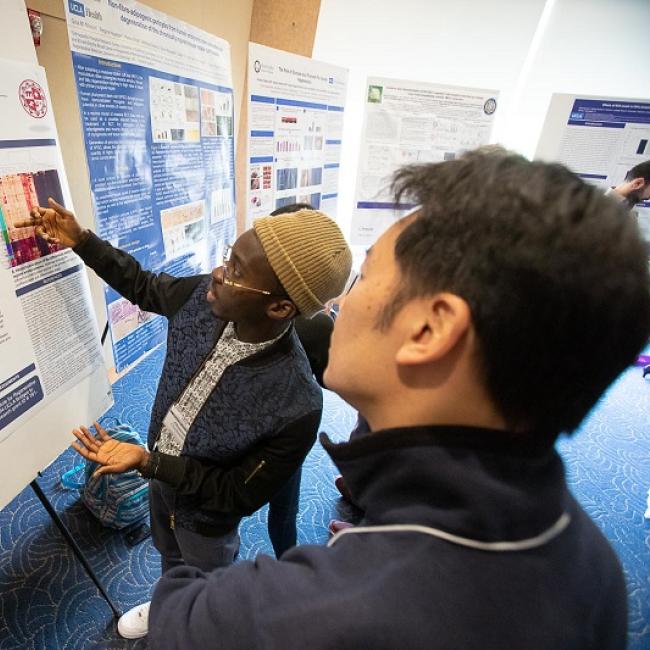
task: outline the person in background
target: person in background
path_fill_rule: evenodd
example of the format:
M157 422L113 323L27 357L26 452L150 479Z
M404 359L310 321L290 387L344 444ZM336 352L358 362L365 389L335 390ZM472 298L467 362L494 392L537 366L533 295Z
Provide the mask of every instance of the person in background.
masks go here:
M452 161L404 168L396 176L396 201L417 204L421 209L391 226L370 249L353 290L342 301L332 337L325 383L362 414L371 431L347 443L333 444L325 435L320 438L365 514L362 525L336 534L326 546L297 545L277 560L264 556L210 572L185 565L163 575L153 592L149 646L155 650L218 647L224 649L428 648L559 650L622 649L626 644L626 589L621 566L606 539L569 492L555 442L559 435L573 433L612 381L632 362L650 334L650 282L644 245L634 221L624 218L624 209L561 165L530 161L514 154L472 152ZM84 442L91 449L107 444L88 437Z
M223 264L208 275L180 278L144 271L135 259L80 227L73 214L51 200L49 208L36 208L31 215L39 235L47 241L72 248L107 284L143 309L167 316L169 323L166 357L152 411L148 440L148 449L111 440L97 423L97 447L90 450L79 442L74 446L83 456L103 465L95 473L120 472L135 468L150 480L151 538L161 554L163 573L188 563L207 571L233 563L239 546L238 522L280 494L286 514L286 500L295 497L281 488L296 474L315 439L322 412L322 395L292 322L298 314L308 318L324 308L326 301L340 293L350 273L351 253L337 225L323 213L308 210L258 220L224 254ZM144 603L121 616L117 629L126 639L147 635L149 603ZM295 512L292 539L281 526L268 527L278 554L295 542ZM82 439L90 434L84 426L75 434Z
M324 387L323 376L327 363L330 339L333 328L333 319L326 311L322 311L309 318L299 315L294 319L294 326L307 355L314 375L319 384ZM271 212L269 216L277 216L306 210L310 211L314 210L313 205L306 203L295 203L283 206Z
M289 548L297 544L297 519L302 471L300 466L270 502L268 514L268 530L275 554L278 558ZM308 358L313 375L320 386L324 387L323 376L327 363L330 340L334 322L328 313L322 311L309 318L299 315L294 320L294 327ZM283 206L270 213L271 217L299 212L304 210L313 211L313 206L307 203L296 203Z
M294 322L295 328L305 349L315 376L320 385L324 387L323 380L323 374L327 365L329 345L334 324L333 311L329 309L325 312L321 312L310 319L298 316ZM269 509L269 528L274 525L288 532L287 520L295 522L297 513L301 468L285 485L283 491L295 495L295 499L287 498L286 502L293 505L295 511L292 518L289 510L286 515L279 514L274 517L274 513L284 513L281 508ZM271 217L306 209L313 209L312 205L305 203L297 203L284 206L270 213ZM341 475L339 475L335 477L335 487L344 499L354 507L354 501ZM354 526L349 522L333 518L328 525L328 530L331 535L345 528ZM361 416L358 416L357 423L350 435L350 439L367 431L367 425ZM347 282L350 288L355 284L356 276ZM276 551L276 558L280 556Z
M627 172L623 182L607 190L606 194L611 197L616 199L625 204L631 211L638 203L650 200L650 159L634 166Z

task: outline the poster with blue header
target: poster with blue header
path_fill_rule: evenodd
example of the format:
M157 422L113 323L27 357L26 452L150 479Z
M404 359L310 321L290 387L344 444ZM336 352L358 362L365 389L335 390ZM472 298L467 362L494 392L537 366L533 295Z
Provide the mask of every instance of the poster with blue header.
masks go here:
M67 22L84 137L97 234L135 257L145 269L180 276L209 272L219 258L225 244L234 239L236 228L234 185L234 108L229 44L223 40L132 0L67 0L66 9ZM166 319L141 310L108 287L104 288L116 370L121 371L166 339Z
M255 218L294 203L306 203L334 218L338 217L339 176L348 75L348 70L334 65L254 43L249 43L248 70L248 135L246 216L249 226Z
M594 96L554 93L551 99L535 155L537 159L561 162L586 181L598 186L604 191L623 182L629 171L639 164L650 160L650 100L603 96ZM631 214L636 220L645 239L650 243L650 200L640 198L631 210Z

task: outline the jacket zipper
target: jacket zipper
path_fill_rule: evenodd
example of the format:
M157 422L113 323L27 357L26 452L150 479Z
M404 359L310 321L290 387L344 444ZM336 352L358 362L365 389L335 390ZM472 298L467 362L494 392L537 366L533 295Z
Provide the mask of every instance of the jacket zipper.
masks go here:
M244 485L248 484L248 483L258 471L262 469L266 463L266 460L261 460L248 477L244 480Z

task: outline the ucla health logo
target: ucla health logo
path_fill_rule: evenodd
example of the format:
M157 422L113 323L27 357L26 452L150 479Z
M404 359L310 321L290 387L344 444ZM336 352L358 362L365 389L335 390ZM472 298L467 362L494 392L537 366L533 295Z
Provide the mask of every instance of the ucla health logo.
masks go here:
M75 0L68 0L68 6L70 13L78 16L85 17L85 9L84 4Z

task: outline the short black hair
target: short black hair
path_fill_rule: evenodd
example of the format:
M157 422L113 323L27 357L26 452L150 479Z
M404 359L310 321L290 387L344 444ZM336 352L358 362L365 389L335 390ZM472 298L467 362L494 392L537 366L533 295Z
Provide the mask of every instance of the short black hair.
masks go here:
M463 298L469 305L479 345L478 373L509 427L554 437L576 428L610 383L632 362L650 335L650 280L645 246L634 220L626 218L625 209L561 165L535 162L507 152L474 151L449 162L409 166L397 171L394 181L396 200L419 204L421 209L405 225L395 244L395 256L403 281L387 320L409 299L446 290Z
M307 203L293 203L281 207L271 212L269 216L278 216L278 215L296 212L305 209L314 210L314 208L311 204Z
M629 170L625 176L625 180L628 181L632 180L636 178L643 178L646 183L650 183L650 160L648 160L638 164Z

